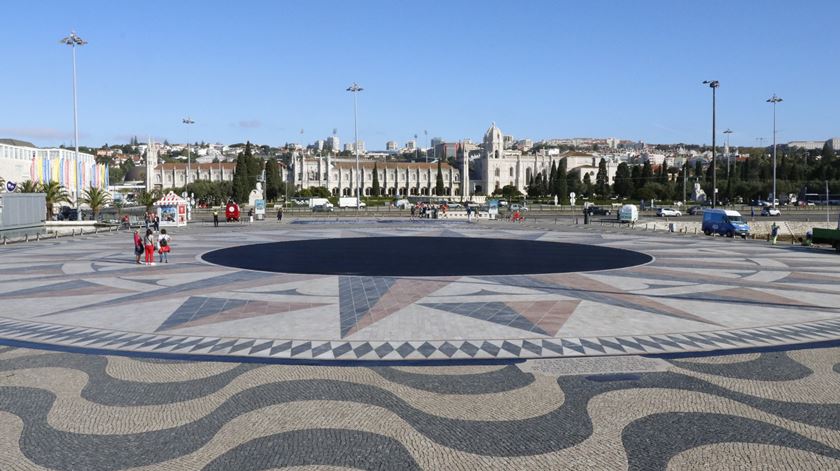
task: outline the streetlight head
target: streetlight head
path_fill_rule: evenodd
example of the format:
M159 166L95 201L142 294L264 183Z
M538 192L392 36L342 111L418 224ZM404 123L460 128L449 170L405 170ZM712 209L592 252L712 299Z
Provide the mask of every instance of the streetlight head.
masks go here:
M194 124L194 121L189 118L184 118L183 120L182 118L182 123L187 124Z
M707 80L702 82L705 84L709 85L712 88L718 88L719 86L719 81L715 80Z
M771 103L776 103L784 101L779 97L774 94L771 98L767 99L766 102Z
M79 45L79 46L87 44L87 41L81 38L77 35L75 31L72 31L70 35L60 40L60 43L73 46Z
M346 89L346 91L355 92L359 92L363 90L363 88L356 83L354 82L353 84Z

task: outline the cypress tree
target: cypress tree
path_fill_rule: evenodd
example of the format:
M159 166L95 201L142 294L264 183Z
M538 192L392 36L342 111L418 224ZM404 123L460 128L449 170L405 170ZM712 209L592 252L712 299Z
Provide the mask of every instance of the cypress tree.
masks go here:
M555 194L555 190L557 174L557 168L556 161L552 161L552 163L549 175L547 176L547 180L548 192L547 190L546 195Z
M442 161L438 160L437 171L436 181L435 192L437 196L443 196L445 189L443 177L442 172L441 162Z
M244 156L241 152L237 157L236 165L234 173L231 198L238 202L242 202L247 201L247 197L250 190L247 185L248 175L247 176L248 171L246 161Z
M276 159L272 158L267 160L265 168L266 173L265 192L266 200L275 201L281 192L281 188L282 184L280 176L279 167Z
M380 196L380 191L381 193L380 186L378 176L378 166L375 162L374 166L371 187L371 196Z
M627 163L623 162L617 166L614 187L614 192L618 195L624 197L629 197L633 192L633 184L630 169Z
M606 162L605 158L601 158L599 165L599 168L596 177L596 191L600 197L605 197L609 196L609 188L608 175L606 166Z
M554 194L558 195L558 200L563 204L568 204L568 186L566 177L567 173L566 169L568 165L565 158L560 161L560 162L557 168L557 174L555 180Z

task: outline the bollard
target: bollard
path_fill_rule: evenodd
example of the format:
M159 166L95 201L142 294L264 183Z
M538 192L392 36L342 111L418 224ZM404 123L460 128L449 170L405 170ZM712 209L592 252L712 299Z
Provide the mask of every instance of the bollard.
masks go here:
M40 233L37 233L36 236L36 241L40 241Z
M697 229L695 226L694 231L694 235L697 235Z
M71 230L71 236L74 237L75 237L75 230L73 227Z
M29 235L27 232L25 235L24 242L29 242Z
M98 232L98 228L96 227L94 227L94 233L97 234Z
M54 232L54 239L57 239L58 237L58 231Z
M3 237L3 245L5 246L7 243L7 239L5 235Z

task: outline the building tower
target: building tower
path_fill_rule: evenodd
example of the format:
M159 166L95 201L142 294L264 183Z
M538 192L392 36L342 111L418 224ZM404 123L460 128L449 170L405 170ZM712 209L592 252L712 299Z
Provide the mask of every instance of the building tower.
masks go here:
M148 137L148 144L146 152L145 164L146 168L146 191L151 192L154 188L154 178L155 170L158 165L158 151L156 146L152 139Z

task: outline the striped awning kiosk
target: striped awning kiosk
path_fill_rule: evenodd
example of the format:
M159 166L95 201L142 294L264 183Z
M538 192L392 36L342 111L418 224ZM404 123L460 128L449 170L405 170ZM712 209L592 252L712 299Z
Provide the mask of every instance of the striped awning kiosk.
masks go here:
M183 226L187 225L187 213L188 201L171 191L154 203L157 208L157 213L160 219L160 226Z

